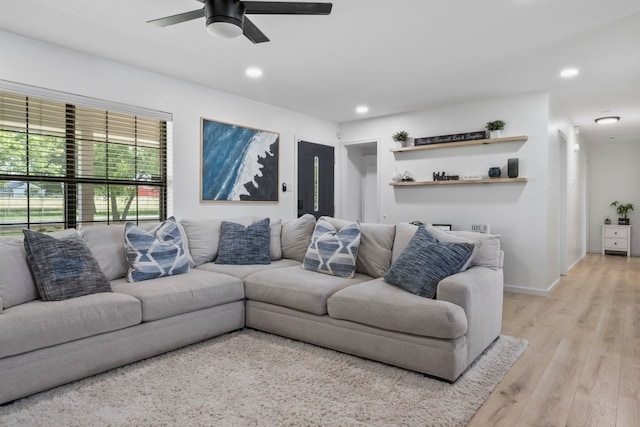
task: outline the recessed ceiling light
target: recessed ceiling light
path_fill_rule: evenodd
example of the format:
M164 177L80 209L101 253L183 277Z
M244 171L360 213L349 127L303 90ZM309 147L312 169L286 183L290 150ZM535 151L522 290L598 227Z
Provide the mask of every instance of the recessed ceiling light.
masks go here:
M576 68L568 68L561 71L560 76L564 78L571 78L576 76L579 74L579 70Z
M366 106L362 105L356 108L356 112L360 114L363 114L368 112L369 110L370 109Z
M596 118L594 123L601 124L610 124L618 122L621 118L618 116L609 116L605 117Z
M262 76L263 74L262 70L258 68L254 67L253 67L246 69L246 75L252 78L258 78Z

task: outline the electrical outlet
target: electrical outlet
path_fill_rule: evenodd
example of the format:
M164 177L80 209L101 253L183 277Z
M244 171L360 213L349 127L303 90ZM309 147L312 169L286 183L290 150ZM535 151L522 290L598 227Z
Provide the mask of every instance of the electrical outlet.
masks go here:
M481 233L488 234L490 233L490 225L488 224L472 224L471 229L472 231Z

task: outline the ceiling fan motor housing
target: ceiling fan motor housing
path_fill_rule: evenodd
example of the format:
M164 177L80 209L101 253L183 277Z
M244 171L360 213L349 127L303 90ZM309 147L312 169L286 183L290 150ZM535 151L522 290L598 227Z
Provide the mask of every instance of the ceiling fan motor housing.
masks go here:
M208 27L211 23L218 22L226 22L237 26L242 29L243 27L243 20L245 11L245 7L243 3L237 0L206 0L204 6L206 20L206 24Z

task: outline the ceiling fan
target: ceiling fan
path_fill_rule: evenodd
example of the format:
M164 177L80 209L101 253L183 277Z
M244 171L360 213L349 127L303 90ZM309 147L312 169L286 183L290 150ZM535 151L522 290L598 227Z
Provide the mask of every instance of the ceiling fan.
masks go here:
M244 1L240 0L197 0L204 4L204 8L196 10L153 20L146 22L162 27L176 24L199 18L206 17L207 32L223 38L235 38L242 34L254 43L261 43L270 41L266 36L245 14L283 14L306 15L330 15L333 3L302 2Z

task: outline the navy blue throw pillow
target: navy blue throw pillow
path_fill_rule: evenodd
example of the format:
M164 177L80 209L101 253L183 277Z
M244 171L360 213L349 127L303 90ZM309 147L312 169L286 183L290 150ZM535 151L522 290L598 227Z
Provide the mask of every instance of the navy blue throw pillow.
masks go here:
M269 218L264 218L247 227L233 222L223 221L221 228L218 256L214 263L218 264L246 265L255 264L270 264L271 260L270 251L270 222Z
M28 263L33 274L40 297L46 301L58 301L90 294L112 291L108 280L88 247L79 235L75 235L58 239L49 235L29 230L23 229L25 249Z
M438 284L443 279L460 271L473 252L474 245L467 243L455 243L439 242L421 225L405 249L392 265L384 277L385 281L389 283L416 295L427 298L435 298Z

